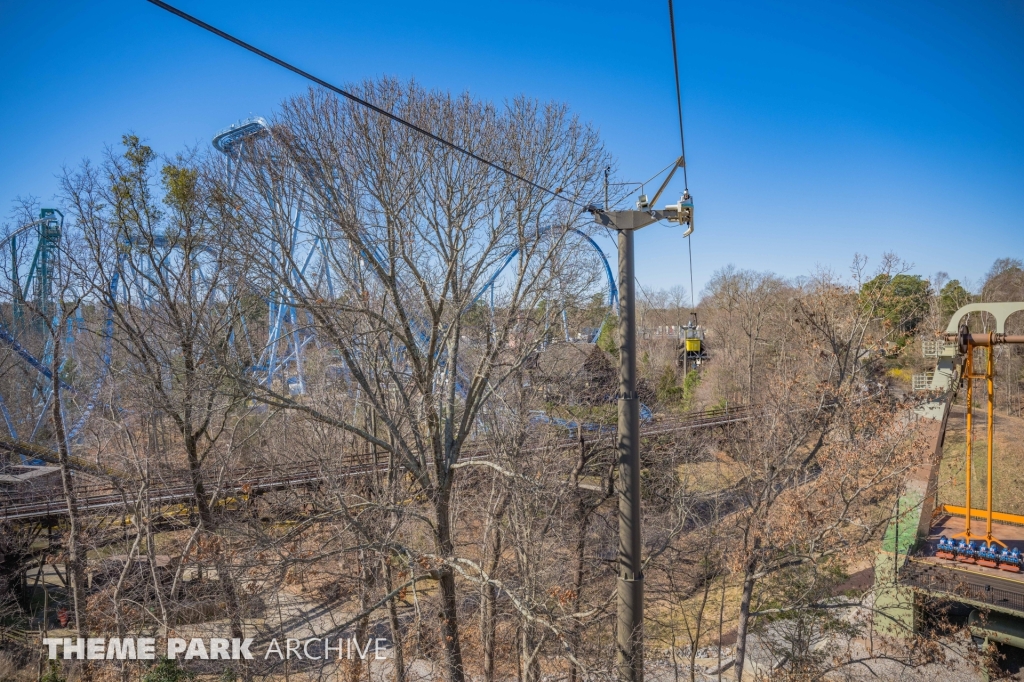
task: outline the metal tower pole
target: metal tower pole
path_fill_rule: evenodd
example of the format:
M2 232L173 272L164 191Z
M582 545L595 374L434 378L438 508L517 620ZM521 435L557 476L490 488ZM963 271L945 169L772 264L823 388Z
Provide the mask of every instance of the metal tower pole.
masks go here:
M647 210L623 211L607 211L593 206L589 209L597 223L618 231L619 269L618 303L619 307L619 343L620 371L618 407L619 568L617 586L617 675L622 682L643 682L643 619L644 593L643 588L640 489L640 405L636 390L636 348L634 231L661 220L690 224L692 229L693 203L681 199L679 205L660 210L648 208L646 203L639 207ZM656 201L670 178L670 174L653 200Z
M643 586L640 494L639 401L636 391L636 344L635 297L634 235L632 230L620 230L618 234L619 280L619 349L620 363L618 409L619 551L617 649L617 665L620 679L639 682L643 680Z

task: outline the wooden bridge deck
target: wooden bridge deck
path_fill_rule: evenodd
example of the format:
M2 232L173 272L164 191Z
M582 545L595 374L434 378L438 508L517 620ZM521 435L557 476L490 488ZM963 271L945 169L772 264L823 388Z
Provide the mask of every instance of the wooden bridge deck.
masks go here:
M313 486L330 479L355 476L371 472L375 467L370 456L364 454L347 456L344 461L330 466L320 461L307 461L284 465L247 468L237 479L217 486L211 493L221 498L243 495L251 496L282 489ZM0 520L19 521L39 520L67 515L67 508L60 490L47 494L13 494L0 503ZM678 433L688 430L715 427L748 420L757 413L755 409L741 407L704 413L697 415L647 424L642 429L642 436L649 437ZM83 512L129 512L123 496L109 486L97 487L82 486L78 489L79 509ZM156 507L187 503L193 498L193 491L189 482L180 475L155 485L147 496L150 505ZM472 442L463 453L462 460L488 457L488 448ZM603 433L588 433L584 428L583 437L589 442L614 442L615 433L613 428ZM570 448L579 446L579 437L568 437L536 447ZM377 469L385 468L387 463L379 463ZM206 483L212 488L212 480Z

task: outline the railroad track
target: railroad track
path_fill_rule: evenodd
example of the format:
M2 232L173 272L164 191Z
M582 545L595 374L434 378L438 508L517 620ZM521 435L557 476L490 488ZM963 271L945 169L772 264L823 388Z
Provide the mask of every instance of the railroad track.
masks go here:
M361 475L385 468L386 462L374 463L372 455L363 454L354 457L346 464L332 469L317 461L309 461L288 465L250 468L233 482L218 485L215 490L216 499L224 500L241 494L251 496L284 489L315 486L329 478L344 478ZM652 423L642 427L642 436L653 437L746 421L756 414L756 408L741 407L711 411L691 417ZM0 520L24 522L67 515L66 503L57 495L23 495L9 497L0 508ZM78 489L78 507L81 512L115 511L126 514L126 497L108 487L85 486ZM191 484L184 477L176 477L151 488L147 496L150 507L165 507L190 502L194 494ZM462 460L485 458L490 454L489 448L470 445L463 453ZM553 447L561 448L578 447L579 440L578 435L537 447L537 449ZM589 437L585 429L582 437L589 442L614 441L614 430ZM0 443L0 447L11 450L11 446Z

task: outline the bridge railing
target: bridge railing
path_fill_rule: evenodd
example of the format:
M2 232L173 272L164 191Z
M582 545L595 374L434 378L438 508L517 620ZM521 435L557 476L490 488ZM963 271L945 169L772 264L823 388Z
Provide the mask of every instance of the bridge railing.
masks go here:
M914 374L912 377L912 389L915 391L924 391L931 390L932 383L935 374L934 370L920 374Z
M333 476L350 476L373 470L374 464L373 452L348 453L337 461L309 460L291 463L256 465L241 469L231 481L221 484L215 492L220 497L249 492L257 492L291 486L306 485ZM724 407L660 420L643 426L642 435L657 436L691 429L711 427L747 420L757 413L757 407L741 405ZM66 507L58 490L48 495L9 495L0 499L0 519L31 519L66 514ZM165 469L153 475L149 497L151 504L166 504L187 502L193 494L192 482L183 471ZM91 484L77 488L81 511L120 510L127 512L125 502L131 495L124 496L112 484ZM559 448L578 447L578 438L565 436L536 445L542 448ZM490 448L475 444L464 449L462 454L464 458L488 457ZM605 440L612 442L615 436L613 431L587 437L590 442ZM381 457L377 466L387 466L386 457Z
M911 560L905 564L900 573L900 582L925 591L936 596L944 594L956 599L962 599L991 605L999 608L1024 613L1024 587L1019 591L1013 591L994 586L995 581L986 579L984 575L977 575L978 583L961 578L962 571L919 561Z

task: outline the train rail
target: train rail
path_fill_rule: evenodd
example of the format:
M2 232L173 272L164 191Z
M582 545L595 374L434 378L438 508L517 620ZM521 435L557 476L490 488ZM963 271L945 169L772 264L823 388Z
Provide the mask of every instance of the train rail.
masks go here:
M387 462L374 463L372 453L349 456L347 463L332 466L327 462L312 460L293 464L251 467L232 482L215 485L212 493L214 502L242 494L250 497L269 492L293 488L314 486L332 478L344 478L361 475L386 468ZM757 409L745 406L710 411L693 416L651 423L642 428L642 435L649 438L697 429L710 428L745 421L757 414ZM10 496L0 507L0 520L24 522L67 515L67 505L61 497L51 492L48 494L26 494ZM79 487L77 491L79 512L117 511L130 514L131 507L128 492L121 493L112 485ZM145 498L151 508L191 502L194 496L193 486L185 477L178 475L164 480L149 490ZM488 457L493 449L473 443L463 453L462 461ZM579 447L579 437L565 437L530 449ZM589 442L614 441L614 429L608 433L585 439Z

